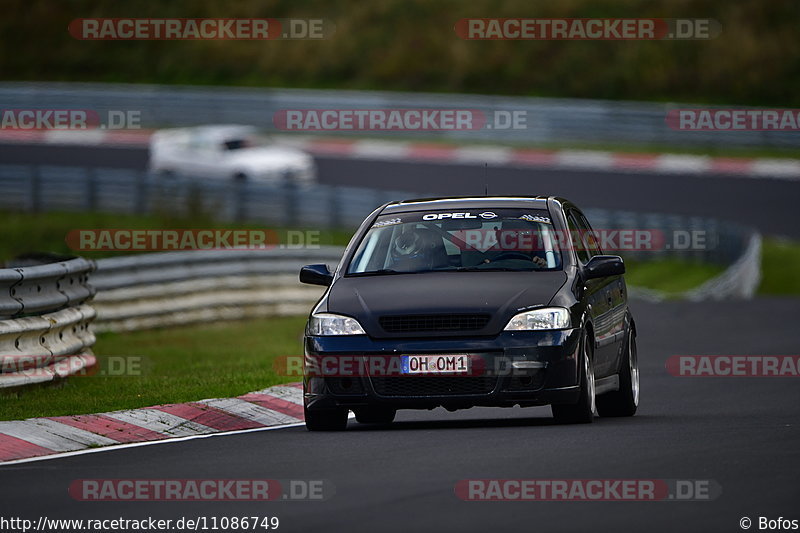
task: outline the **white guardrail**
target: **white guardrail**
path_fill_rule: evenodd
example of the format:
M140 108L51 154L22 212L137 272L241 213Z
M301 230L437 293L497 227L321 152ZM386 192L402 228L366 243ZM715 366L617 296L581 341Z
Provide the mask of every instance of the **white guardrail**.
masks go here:
M697 287L684 293L683 297L691 301L712 300L720 300L730 298L752 298L759 286L761 279L761 255L762 239L760 234L754 232L748 237L746 246L742 255L721 274Z
M742 131L724 135L711 131L682 131L669 128L665 120L669 110L707 107L702 105L580 99L367 91L185 86L130 84L1 82L0 99L8 109L91 109L103 116L110 110L138 112L141 128L185 126L213 123L236 123L251 124L267 131L282 131L276 126L275 115L281 111L311 109L466 109L481 112L492 121L497 113L525 117L525 127L515 128L497 123L492 129L429 131L424 134L453 140L504 141L524 143L561 143L565 142L654 144L673 146L759 146L792 147L797 145L800 135L795 131ZM421 132L383 131L382 135L398 137L417 135Z
M0 388L21 386L51 381L71 375L96 364L91 349L96 337L89 326L96 315L95 309L84 303L94 295L94 289L88 282L89 273L96 267L93 261L81 257L49 264L0 269Z
M306 314L323 292L320 287L299 284L298 278L299 268L308 263L328 263L333 269L341 257L343 249L336 247L322 247L318 249L286 250L220 250L156 253L97 260L98 269L91 279L98 292L93 304L98 314L95 331L126 331L193 323L256 317Z

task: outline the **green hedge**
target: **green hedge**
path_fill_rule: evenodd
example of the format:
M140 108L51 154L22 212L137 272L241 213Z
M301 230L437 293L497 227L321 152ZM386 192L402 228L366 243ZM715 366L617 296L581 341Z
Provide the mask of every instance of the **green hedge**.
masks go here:
M4 80L88 81L398 90L645 100L665 100L792 107L800 104L800 47L796 26L800 16L800 3L795 0L690 0L615 1L603 0L561 0L554 2L475 0L371 0L367 1L297 0L220 2L216 0L75 0L6 0L0 24L5 45L0 50L0 77ZM96 42L75 40L66 32L70 20L85 17L325 17L337 25L336 35L326 41L164 41ZM625 17L714 18L722 24L722 35L710 41L462 41L453 30L454 22L463 17Z

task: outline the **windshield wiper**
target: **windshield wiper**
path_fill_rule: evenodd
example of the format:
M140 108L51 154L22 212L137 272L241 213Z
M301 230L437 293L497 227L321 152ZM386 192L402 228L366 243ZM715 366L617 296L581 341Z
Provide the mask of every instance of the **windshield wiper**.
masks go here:
M376 275L391 274L395 274L414 273L412 272L402 272L391 269L381 269L377 270L369 271L353 273L349 273L348 276L365 276Z
M475 266L471 267L457 267L452 270L459 271L516 271L525 272L534 270L538 270L535 268L521 268L499 267L486 267Z

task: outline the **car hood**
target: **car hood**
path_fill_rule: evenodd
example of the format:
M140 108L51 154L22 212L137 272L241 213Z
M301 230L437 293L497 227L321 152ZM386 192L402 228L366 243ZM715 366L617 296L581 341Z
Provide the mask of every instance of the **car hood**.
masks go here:
M354 317L360 322L370 336L377 338L401 337L497 335L519 309L548 304L567 278L563 271L545 272L433 272L413 274L396 274L339 278L330 289L327 300L329 311ZM407 315L451 315L487 314L491 317L484 327L473 330L389 332L380 325L380 317Z

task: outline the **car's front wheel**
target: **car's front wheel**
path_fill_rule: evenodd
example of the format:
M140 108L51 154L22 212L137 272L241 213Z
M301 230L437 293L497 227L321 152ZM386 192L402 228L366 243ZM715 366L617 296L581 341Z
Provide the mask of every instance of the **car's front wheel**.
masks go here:
M596 407L595 402L595 381L593 365L593 354L591 338L585 330L581 342L580 394L576 404L553 404L551 408L554 417L557 422L566 424L589 423L593 422Z
M625 353L626 352L619 375L619 390L599 396L597 400L598 413L605 417L618 417L633 416L636 412L639 401L639 372L635 333L632 326L629 330Z
M347 409L341 408L319 409L310 409L304 405L304 412L306 428L310 431L341 431L346 429L349 413Z

